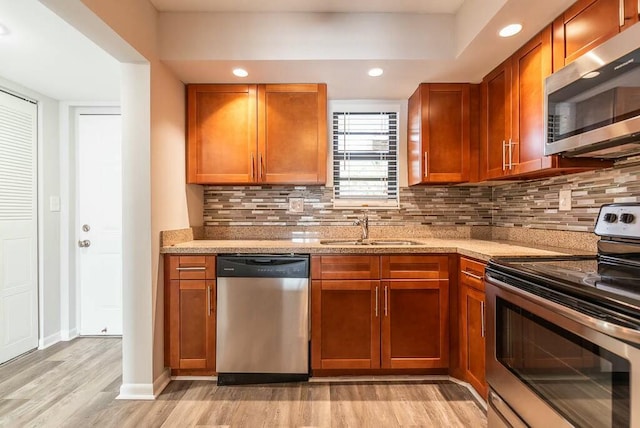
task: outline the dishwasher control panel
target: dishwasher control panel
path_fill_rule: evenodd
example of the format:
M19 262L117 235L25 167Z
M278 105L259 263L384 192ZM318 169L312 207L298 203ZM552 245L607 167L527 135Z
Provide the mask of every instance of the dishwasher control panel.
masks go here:
M278 278L309 278L309 255L222 255L217 257L217 277L255 277Z

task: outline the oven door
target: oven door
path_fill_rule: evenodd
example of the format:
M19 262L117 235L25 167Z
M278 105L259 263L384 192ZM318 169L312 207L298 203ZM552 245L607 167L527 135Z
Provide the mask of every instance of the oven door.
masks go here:
M554 427L568 426L591 427L640 427L640 349L629 340L621 340L597 330L609 330L611 334L620 331L625 338L638 332L601 322L574 310L495 279L488 274L486 283L487 313L487 380L491 389L529 426Z

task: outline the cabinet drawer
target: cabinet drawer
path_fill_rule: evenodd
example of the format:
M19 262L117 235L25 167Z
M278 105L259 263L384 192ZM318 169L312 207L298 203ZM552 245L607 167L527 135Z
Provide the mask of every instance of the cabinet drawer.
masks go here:
M462 257L460 259L460 283L464 284L484 292L484 284L483 280L485 271L486 264L482 262Z
M215 279L215 256L199 256L169 256L168 260L169 278L176 280L207 279Z
M441 256L423 255L392 255L381 257L382 279L448 279L448 269L449 257L445 255Z
M378 256L351 256L338 255L334 256L316 256L312 257L312 279L378 279L380 271L380 261Z

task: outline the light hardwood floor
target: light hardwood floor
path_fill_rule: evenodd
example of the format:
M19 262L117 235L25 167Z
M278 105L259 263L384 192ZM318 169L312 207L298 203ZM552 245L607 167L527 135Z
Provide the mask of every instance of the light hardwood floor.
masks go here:
M121 381L121 340L110 338L82 338L69 342L62 342L42 351L37 351L0 366L0 427L218 427L222 426L241 427L394 427L398 426L453 427L486 427L485 413L467 389L448 381L374 382L322 382L249 386L219 386L209 381L172 381L156 401L115 401Z

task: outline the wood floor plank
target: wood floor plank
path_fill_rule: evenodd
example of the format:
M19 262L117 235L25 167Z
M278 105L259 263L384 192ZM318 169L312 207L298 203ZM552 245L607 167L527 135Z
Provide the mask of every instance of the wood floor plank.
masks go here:
M37 355L29 354L0 368L8 376L0 379L0 427L134 427L408 427L486 427L485 412L467 389L450 381L382 381L373 379L355 382L326 381L321 382L241 386L218 386L212 381L172 381L155 401L116 400L121 382L121 343L118 339L82 338L56 346Z

